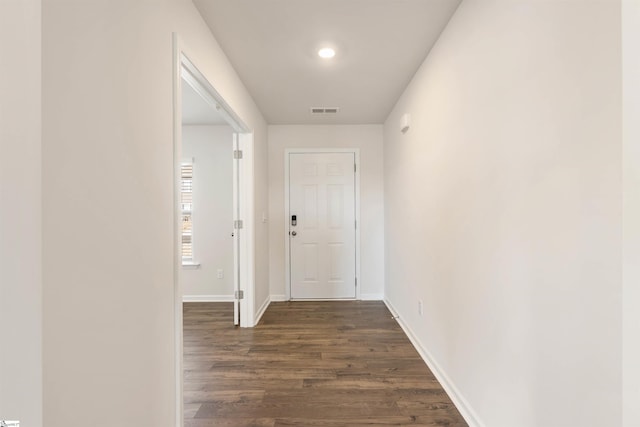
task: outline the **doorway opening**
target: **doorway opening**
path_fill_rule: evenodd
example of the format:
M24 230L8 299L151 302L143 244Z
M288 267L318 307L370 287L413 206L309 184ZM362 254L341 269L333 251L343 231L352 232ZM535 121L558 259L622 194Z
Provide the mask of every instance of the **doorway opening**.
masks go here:
M176 426L182 426L184 421L183 384L183 302L227 302L233 305L233 319L229 319L229 327L254 327L253 271L253 134L242 118L238 116L186 53L178 36L174 33L174 77L173 82L174 118L174 304L176 356Z

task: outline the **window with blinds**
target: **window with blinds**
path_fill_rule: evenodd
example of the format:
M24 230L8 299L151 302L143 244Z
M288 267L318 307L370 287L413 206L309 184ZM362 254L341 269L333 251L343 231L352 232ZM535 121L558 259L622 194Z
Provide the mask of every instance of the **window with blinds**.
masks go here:
M193 262L193 221L192 217L193 207L193 163L183 163L181 166L181 209L182 221L181 236L182 264Z

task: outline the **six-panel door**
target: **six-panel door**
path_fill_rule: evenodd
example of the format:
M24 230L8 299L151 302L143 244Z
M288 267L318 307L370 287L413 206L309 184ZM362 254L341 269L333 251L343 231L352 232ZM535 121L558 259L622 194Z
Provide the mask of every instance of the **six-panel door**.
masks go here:
M334 299L355 298L355 225L355 153L290 153L289 158L290 181L289 186L289 219L291 299ZM291 224L294 214L296 218L296 225Z

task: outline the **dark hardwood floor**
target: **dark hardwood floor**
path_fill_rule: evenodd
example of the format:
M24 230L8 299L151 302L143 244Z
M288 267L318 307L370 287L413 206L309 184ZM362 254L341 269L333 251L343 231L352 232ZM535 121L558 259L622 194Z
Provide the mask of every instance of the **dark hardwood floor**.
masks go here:
M375 425L468 426L382 302L288 302L271 304L258 326L252 329L234 328L231 303L184 303L184 389L185 427L224 426L368 426Z

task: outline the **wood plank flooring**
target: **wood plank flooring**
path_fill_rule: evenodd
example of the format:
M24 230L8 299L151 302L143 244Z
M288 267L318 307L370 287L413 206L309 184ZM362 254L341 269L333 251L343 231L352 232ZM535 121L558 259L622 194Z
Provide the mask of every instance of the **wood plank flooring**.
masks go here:
M287 302L271 304L257 327L250 329L235 328L232 324L233 316L231 303L184 303L184 393L185 427L235 426L279 427L284 426L348 427L367 426L468 426L382 302L374 301L338 301L334 302Z

